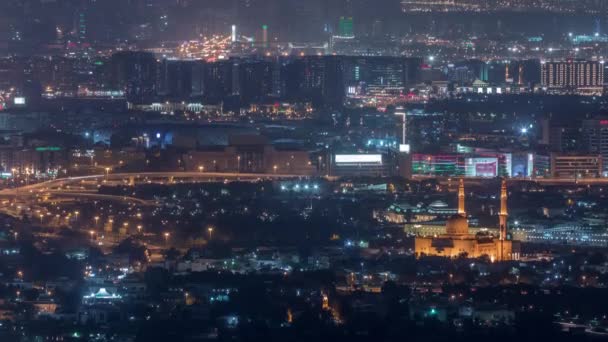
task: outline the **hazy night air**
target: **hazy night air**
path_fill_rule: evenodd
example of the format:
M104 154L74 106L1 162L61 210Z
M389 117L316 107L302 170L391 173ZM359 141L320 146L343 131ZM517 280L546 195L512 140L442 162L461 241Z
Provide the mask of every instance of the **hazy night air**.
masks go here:
M608 52L608 0L0 0L0 341L182 342L205 341L350 341L594 341L608 338L608 102L606 76Z

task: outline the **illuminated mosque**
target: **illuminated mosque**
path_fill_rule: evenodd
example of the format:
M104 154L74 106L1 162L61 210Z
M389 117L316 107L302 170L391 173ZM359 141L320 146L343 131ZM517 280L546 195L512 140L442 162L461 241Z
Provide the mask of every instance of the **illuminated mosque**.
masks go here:
M445 234L436 236L420 237L415 237L415 251L416 255L427 255L451 257L465 256L469 258L476 258L486 255L493 261L501 261L517 259L518 255L514 250L513 245L513 241L508 238L507 231L507 192L506 181L502 181L500 200L501 204L499 215L499 235L498 239L491 235L474 235L469 233L469 227L465 209L465 198L464 181L460 178L458 193L458 213L447 220Z

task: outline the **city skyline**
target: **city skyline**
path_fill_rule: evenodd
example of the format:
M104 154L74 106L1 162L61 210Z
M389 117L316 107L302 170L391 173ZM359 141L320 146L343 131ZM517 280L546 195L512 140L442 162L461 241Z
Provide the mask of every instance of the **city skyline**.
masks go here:
M594 341L608 338L608 82L608 0L7 0L0 2L0 341L182 342L201 341L520 341Z

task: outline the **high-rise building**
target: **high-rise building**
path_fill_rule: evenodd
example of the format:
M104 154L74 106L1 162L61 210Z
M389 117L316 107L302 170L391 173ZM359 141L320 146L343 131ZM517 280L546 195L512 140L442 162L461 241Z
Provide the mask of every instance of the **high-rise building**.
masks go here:
M559 154L555 153L551 155L551 177L562 178L576 179L583 178L596 178L602 176L603 170L602 156L598 154Z
M352 17L341 17L339 21L339 36L344 37L354 37L354 22Z
M263 25L262 28L262 45L264 48L268 47L268 25Z
M263 61L245 61L239 65L239 76L241 101L244 103L259 102L272 94L273 86L273 65L271 62Z
M550 90L558 90L582 92L599 93L603 93L604 77L604 65L603 61L595 61L571 60L553 62L541 62L541 80L542 86Z
M404 93L406 86L410 83L409 74L409 61L401 57L346 57L344 60L344 80L346 86L360 85L364 88L366 93L373 94L389 94L398 95Z
M548 137L548 141L551 151L558 152L565 152L570 153L588 149L588 141L584 142L580 141L583 137L582 132L580 127L568 125L556 125L549 127ZM586 136L586 140L590 139Z
M344 98L343 61L341 57L333 56L309 56L298 58L286 64L283 71L283 75L285 82L286 97L290 100L303 101L309 101L318 105L341 106Z
M157 91L157 61L153 54L144 52L137 52L125 51L113 55L108 64L108 85L113 89L124 89L128 101L134 103L145 103L153 99Z
M600 155L603 161L608 161L608 118L595 118L597 119L584 120L582 124L582 132L581 136L584 144L588 152ZM608 168L603 164L603 171L607 173Z
M168 99L175 100L188 100L193 93L193 89L194 65L201 62L177 60L169 60L165 59L160 64L159 77L158 94Z
M233 93L233 71L234 73L233 61L229 60L220 61L206 64L204 70L203 85L204 83L204 98L212 102L218 102L229 96Z

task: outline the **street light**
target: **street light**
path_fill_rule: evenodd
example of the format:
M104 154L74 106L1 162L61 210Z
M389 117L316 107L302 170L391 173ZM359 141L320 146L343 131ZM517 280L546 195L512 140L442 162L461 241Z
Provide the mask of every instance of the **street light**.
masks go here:
M170 239L170 233L168 232L166 232L164 233L165 243L168 243L169 237Z
M209 240L213 239L212 238L212 236L214 229L213 227L208 227L207 229L209 236Z

